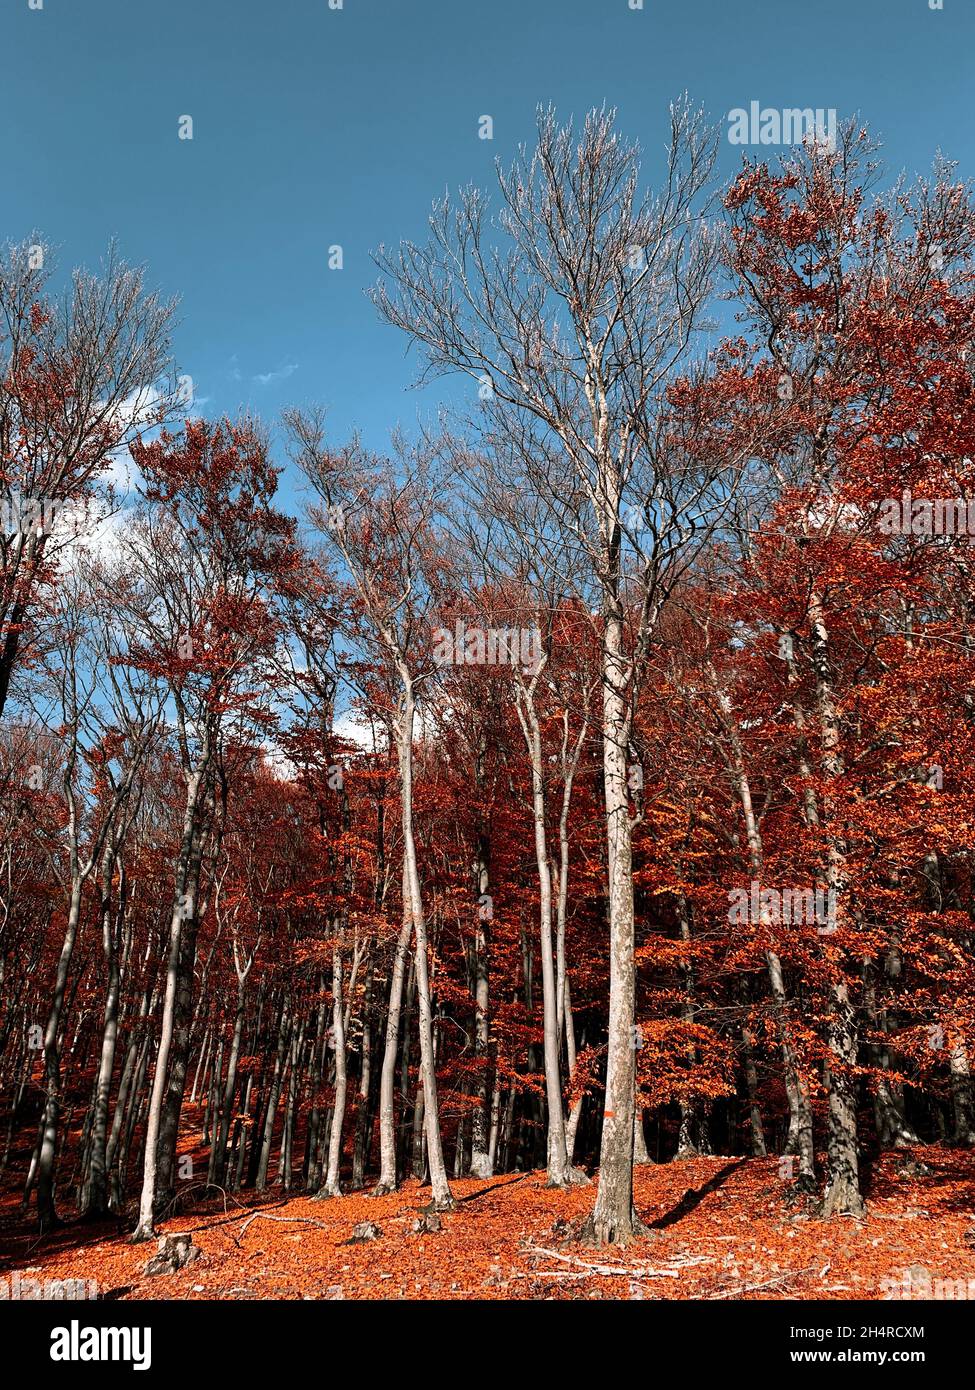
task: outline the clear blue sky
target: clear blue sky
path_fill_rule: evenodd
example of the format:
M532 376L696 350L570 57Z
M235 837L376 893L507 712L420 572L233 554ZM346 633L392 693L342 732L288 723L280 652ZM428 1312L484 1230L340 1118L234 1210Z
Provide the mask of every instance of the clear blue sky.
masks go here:
M553 101L565 116L605 102L618 106L622 130L642 143L651 173L665 138L668 102L685 88L718 119L754 99L766 106L836 107L841 118L858 112L884 142L888 170L926 171L938 146L971 176L975 138L971 103L975 65L975 0L944 0L944 11L932 13L927 0L645 0L643 12L629 10L627 0L347 0L337 12L324 0L45 0L41 11L22 0L0 0L0 136L3 158L0 241L40 230L58 246L61 266L96 262L113 235L128 259L147 263L150 281L182 298L176 346L180 369L191 374L207 415L253 407L272 421L284 405L320 400L329 407L334 441L358 427L369 445L382 449L392 427L431 417L445 387L410 392L415 366L397 332L381 323L362 290L375 279L369 252L383 242L422 238L431 200L446 187L493 180L493 161L531 137L536 104ZM327 270L328 246L344 247L345 269ZM477 139L478 117L494 117L494 142ZM742 152L723 143L723 172L731 174ZM193 117L194 140L177 139L178 119Z

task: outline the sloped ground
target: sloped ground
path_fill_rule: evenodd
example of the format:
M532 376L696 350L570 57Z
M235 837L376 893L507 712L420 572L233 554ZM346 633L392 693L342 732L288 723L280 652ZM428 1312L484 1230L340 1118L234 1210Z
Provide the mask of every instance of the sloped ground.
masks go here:
M636 1173L636 1206L652 1233L622 1250L598 1251L565 1240L565 1227L585 1216L593 1201L594 1187L548 1191L542 1173L455 1182L458 1210L443 1215L439 1232L413 1231L430 1191L410 1182L400 1193L377 1199L358 1194L326 1201L298 1198L255 1205L209 1203L161 1225L163 1232L191 1231L202 1256L179 1273L149 1278L142 1271L155 1246L130 1246L117 1226L72 1225L39 1242L10 1193L0 1214L0 1275L9 1280L13 1271L38 1280L81 1278L97 1280L101 1296L131 1299L327 1299L690 1299L975 1297L975 1249L966 1238L975 1228L975 1155L935 1146L883 1157L870 1176L868 1221L817 1221L800 1205L789 1205L777 1161L711 1157L640 1169ZM346 1244L360 1222L375 1222L382 1234L362 1243Z

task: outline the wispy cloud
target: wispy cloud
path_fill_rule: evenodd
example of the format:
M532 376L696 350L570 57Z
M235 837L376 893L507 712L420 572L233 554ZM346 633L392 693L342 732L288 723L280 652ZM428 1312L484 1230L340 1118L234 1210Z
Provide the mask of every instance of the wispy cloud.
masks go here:
M254 382L261 386L267 386L287 379L297 370L298 364L294 363L287 363L269 372L256 374L253 378Z

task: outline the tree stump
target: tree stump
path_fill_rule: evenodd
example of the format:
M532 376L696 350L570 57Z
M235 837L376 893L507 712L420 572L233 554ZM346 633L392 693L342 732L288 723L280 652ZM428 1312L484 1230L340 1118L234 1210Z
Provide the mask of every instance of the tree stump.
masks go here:
M442 1222L438 1213L434 1212L426 1212L416 1218L412 1224L412 1231L415 1233L432 1233L439 1232L442 1228Z
M355 1226L351 1237L344 1243L348 1244L361 1243L377 1239L381 1236L382 1232L380 1227L375 1222L367 1221Z
M189 1233L174 1233L159 1237L157 1252L148 1262L145 1267L145 1275L152 1276L171 1274L191 1264L201 1253L200 1248L195 1245Z

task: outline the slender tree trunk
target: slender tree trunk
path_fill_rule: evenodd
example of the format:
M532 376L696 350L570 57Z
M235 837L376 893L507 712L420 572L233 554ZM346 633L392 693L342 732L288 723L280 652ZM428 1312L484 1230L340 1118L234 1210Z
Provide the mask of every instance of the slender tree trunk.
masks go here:
M178 956L178 975L169 1061L169 1073L159 1130L156 1183L157 1187L156 1207L163 1210L175 1204L177 1173L177 1152L180 1119L185 1091L192 1030L194 977L198 928L198 912L194 911L183 923ZM192 888L194 905L198 898L199 864L196 860L192 873Z
M243 981L239 980L234 1026L228 1060L227 1076L220 1105L219 1122L219 1133L213 1144L214 1161L212 1165L212 1181L218 1186L224 1184L227 1170L227 1150L234 1096L237 1083L237 1072L245 1012L245 989ZM214 1077L214 1093L217 1094L219 1078L219 1072Z
M569 1077L572 1077L576 1062L576 1048L574 1020L572 1014L570 984L566 973L564 984L565 1001L564 1006L564 1026L566 1042L567 1064ZM567 1151L570 1163L574 1161L575 1146L583 1105L583 1094L580 1094L570 1111L566 1132Z
M807 1087L799 1072L788 1011L788 1005L780 956L773 950L767 949L766 959L773 1002L776 1028L782 1060L784 1083L790 1114L785 1153L799 1157L796 1189L812 1192L816 1189L814 1141L812 1111ZM731 751L731 773L742 810L749 853L749 863L753 877L760 882L764 871L764 844L754 808L738 723L734 715L729 697L721 687L714 667L709 661L708 671L718 702Z
M767 1152L760 1106L758 1100L758 1082L754 1054L754 1040L747 1022L743 1022L741 1030L743 1058L743 1064L748 1102L752 1156L765 1158Z
M401 726L398 732L405 869L415 940L415 961L426 1141L433 1203L437 1209L448 1209L454 1205L443 1154L439 1119L433 1038L426 925L420 883L413 824L412 787L412 748L415 708L408 678L404 678L404 691Z
M83 882L78 872L73 872L71 892L64 938L56 972L54 991L44 1034L45 1103L42 1124L42 1134L37 1169L37 1198L39 1229L44 1232L59 1224L55 1206L54 1170L61 1108L61 1068L59 1035L68 976L79 925Z
M643 1112L640 1106L635 1104L634 1113L634 1154L633 1161L635 1166L651 1165L653 1161L647 1149L643 1121Z
M833 967L829 993L831 1010L827 1025L828 1061L828 1177L822 1212L826 1217L836 1214L865 1215L865 1205L860 1191L855 1077L858 1049L856 1018L841 957ZM828 633L820 596L814 592L809 599L810 624L813 640L813 661L816 679L816 703L821 735L823 771L829 779L838 777L844 769L840 748L840 726L830 667ZM839 832L832 826L831 797L824 797L824 818L829 835L827 855L827 886L845 923L849 913L840 907L845 886L843 862L844 849Z
M949 1059L950 1077L954 1124L952 1141L957 1144L967 1146L975 1144L975 1109L967 1051L963 1042L959 1041L950 1048Z
M326 1177L320 1196L329 1197L341 1195L340 1170L342 1135L346 1106L347 1084L347 1062L342 989L343 969L340 950L336 945L333 949L332 986L333 998L332 1020L335 1066L335 1091L329 1143Z
M493 1172L490 1150L490 1107L491 1089L489 1071L490 1054L489 1035L489 957L491 913L489 899L489 840L483 832L479 834L476 872L478 907L474 949L475 1055L478 1069L476 1104L472 1120L470 1175L483 1179L490 1178Z
M497 1160L500 1114L501 1082L499 1069L495 1066L491 1103L491 1117L488 1150L492 1174Z
M144 1168L138 1222L131 1239L135 1242L152 1238L157 1179L157 1148L175 1018L176 997L179 980L180 949L184 921L196 914L195 887L188 891L191 860L195 851L199 831L198 814L207 762L188 779L183 832L177 871L175 896L171 918L166 982L158 1052L150 1097L145 1140Z
M560 1040L558 1028L558 1003L556 995L556 971L553 947L553 896L545 820L546 812L541 734L533 703L533 687L521 686L519 690L518 713L528 748L531 771L534 839L539 892L540 938L543 1005L543 1049L547 1110L547 1173L549 1186L562 1187L571 1183L572 1177L567 1154L560 1071Z
M286 1068L292 1022L287 997L282 1003L274 1068L268 1094L267 1107L262 1128L259 1156L255 1178L255 1186L258 1193L266 1189L275 1120Z
M400 1017L407 959L412 928L412 921L408 906L408 892L404 865L404 918L397 943L392 966L383 1058L380 1076L379 1122L380 1144L380 1175L374 1191L376 1196L397 1190L397 1143L394 1100Z
M921 1141L907 1121L903 1103L903 1093L896 1090L889 1077L890 1067L890 1051L876 1036L886 1037L888 1027L888 1010L886 1004L878 1001L878 987L873 962L866 957L863 964L864 982L864 1005L866 1017L874 1037L869 1044L871 1060L877 1073L876 1089L874 1095L874 1115L878 1141L883 1149L896 1149L909 1147Z
M373 963L370 957L365 986L363 1005L363 1025L358 1086L358 1101L353 1158L353 1186L358 1189L364 1187L366 1166L368 1162L372 1124L371 1098L372 1094L371 1078L372 1074L372 1010L373 988Z
M120 973L115 941L111 896L114 855L106 855L101 884L103 943L107 975L107 987L104 1011L103 1034L96 1083L91 1132L91 1163L84 1210L87 1218L100 1219L108 1212L108 1195L107 1145L109 1103L117 1040L120 981ZM119 913L124 912L124 874L120 890Z
M313 1044L310 1083L312 1101L306 1137L305 1154L305 1192L315 1194L320 1186L320 1168L318 1156L318 1143L321 1119L320 1094L324 1060L326 1028L325 1021L327 1014L324 997L324 978L320 974L318 988L320 997L316 1010L316 1030Z

